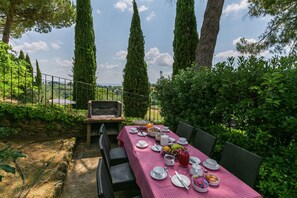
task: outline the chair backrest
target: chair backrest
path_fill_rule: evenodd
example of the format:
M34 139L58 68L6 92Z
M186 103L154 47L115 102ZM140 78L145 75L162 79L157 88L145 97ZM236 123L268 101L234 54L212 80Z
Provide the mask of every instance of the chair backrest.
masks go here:
M111 145L109 140L105 126L105 125L106 124L102 123L99 130L100 134L102 134L105 142L106 142L107 145L109 150L111 149Z
M110 156L108 146L107 146L105 141L103 135L100 135L99 140L99 147L101 154L102 157L105 163L105 165L108 169L109 171L110 169Z
M222 154L220 164L230 172L236 176L244 182L251 187L253 187L257 178L260 166L262 162L262 157L259 156L246 150L235 145L229 142L225 142L225 143Z
M177 128L176 133L178 136L186 138L189 143L189 141L190 140L194 127L184 122L181 121L180 120Z
M97 185L97 189L98 197L101 198L114 198L114 192L111 179L109 175L108 174L107 170L104 163L103 164L103 159L101 158L98 163L96 179Z
M198 149L202 152L208 156L210 156L214 147L216 139L216 137L200 129L199 128L196 132L196 135L192 144L192 146L193 146Z

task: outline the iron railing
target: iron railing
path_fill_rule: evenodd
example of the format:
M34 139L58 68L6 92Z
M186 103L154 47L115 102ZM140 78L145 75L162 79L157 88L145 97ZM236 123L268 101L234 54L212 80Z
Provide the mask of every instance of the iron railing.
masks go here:
M83 107L76 103L76 98L72 98L74 94L77 98L81 96L73 93L78 91L75 89L81 89L80 93L88 95L90 92L95 91L95 96L94 100L112 100L123 101L123 92L121 86L102 86L98 85L94 87L92 84L74 81L73 80L51 75L47 74L42 74L42 81L40 85L36 82L36 73L22 72L12 68L8 69L0 69L0 102L5 102L16 103L24 105L34 105L39 104L47 106L48 105L62 105L65 107L71 107L80 109ZM145 119L155 122L160 122L161 118L160 114L160 110L155 101L150 100L149 108ZM141 100L142 96L136 97ZM72 86L75 82L76 86Z

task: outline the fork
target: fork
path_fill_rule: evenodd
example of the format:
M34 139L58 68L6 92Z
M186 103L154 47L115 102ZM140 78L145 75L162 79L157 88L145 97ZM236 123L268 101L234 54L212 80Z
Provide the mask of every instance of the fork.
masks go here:
M171 179L171 176L169 172L167 167L165 165L164 169L168 174Z

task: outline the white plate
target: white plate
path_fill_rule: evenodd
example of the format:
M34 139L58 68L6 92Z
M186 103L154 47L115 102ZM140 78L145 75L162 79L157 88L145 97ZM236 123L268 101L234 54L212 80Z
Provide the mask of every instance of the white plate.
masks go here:
M172 143L176 141L174 138L170 137L169 138L169 142Z
M139 148L146 148L148 145L148 143L144 144L146 145L140 145L137 141L136 146Z
M158 152L161 152L162 148L162 146L156 145L158 146L153 145L152 147L151 145L151 150Z
M218 165L217 163L216 166L209 165L205 160L203 163L203 164L205 167L211 170L218 170L220 167L219 163Z
M180 187L184 187L183 185L179 180L176 175L173 175L171 178L172 183L177 186ZM187 186L190 186L191 183L189 178L187 176L180 174L179 174L181 178Z
M191 161L195 161L196 164L200 164L201 160L198 158L194 156L190 156L190 162L191 163L193 164L193 162L191 162Z
M139 136L143 136L141 137L147 136L147 133L145 132L138 132L137 135Z
M129 130L129 133L135 134L139 132L137 131L135 131Z
M167 177L167 173L165 170L164 173L163 172L162 177L157 176L153 170L151 170L150 173L151 177L158 180L162 180L166 178Z
M178 139L177 143L181 145L187 145L188 144L187 140L186 142L180 142Z

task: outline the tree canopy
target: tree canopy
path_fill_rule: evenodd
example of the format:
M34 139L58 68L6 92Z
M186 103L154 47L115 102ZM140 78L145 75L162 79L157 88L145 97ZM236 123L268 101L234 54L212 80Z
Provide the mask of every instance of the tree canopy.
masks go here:
M253 43L249 42L244 38L241 39L240 43L237 44L237 50L243 53L258 54L268 49L272 52L281 54L288 53L293 55L297 55L297 1L295 0L248 0L251 4L249 8L249 14L253 17L259 17L269 15L273 17L269 23L264 33L260 35L258 41Z
M174 32L173 50L174 54L173 75L177 74L180 69L184 69L191 66L195 60L195 53L198 41L197 24L194 9L194 0L186 0L188 1L181 0L177 0L176 9L175 27Z
M10 37L16 38L20 38L24 32L33 30L40 33L46 33L50 32L53 28L57 28L70 27L75 21L75 7L71 0L0 0L0 32L2 35L2 42L8 43Z
M141 27L140 19L135 0L133 0L133 15L130 29L130 33L128 47L127 62L124 69L124 75L123 88L124 92L123 96L125 116L134 117L144 117L147 111L149 99L149 84L147 70L147 65L144 60L145 53L144 50L144 38L143 33Z
M77 0L77 14L75 30L75 43L74 58L73 75L74 85L73 98L76 102L77 108L87 108L87 104L88 100L92 100L95 96L96 76L96 67L97 69L96 60L96 55L95 36L93 27L93 23L92 10L90 0Z

